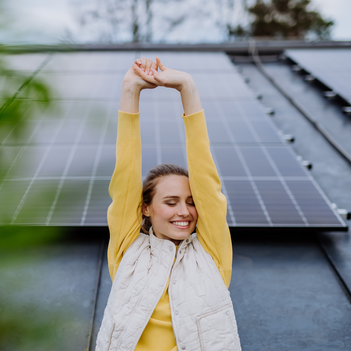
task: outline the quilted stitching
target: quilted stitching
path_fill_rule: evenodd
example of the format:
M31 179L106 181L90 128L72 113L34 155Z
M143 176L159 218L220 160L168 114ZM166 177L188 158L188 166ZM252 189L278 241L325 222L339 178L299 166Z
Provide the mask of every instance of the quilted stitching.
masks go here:
M122 260L114 281L105 311L103 321L97 339L96 351L133 351L159 300L165 288L169 275L170 279L169 293L173 328L179 350L196 351L241 351L236 322L230 295L216 266L210 255L204 250L195 234L193 234L179 246L176 260L172 268L176 250L174 244L169 241L156 238L151 231L150 235L140 234L137 240L130 246ZM114 329L111 334L111 323L114 323Z

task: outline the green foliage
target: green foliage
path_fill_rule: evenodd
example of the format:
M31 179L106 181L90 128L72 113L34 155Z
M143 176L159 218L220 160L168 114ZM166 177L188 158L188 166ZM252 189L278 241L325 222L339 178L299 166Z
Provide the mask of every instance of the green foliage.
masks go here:
M228 24L227 25L227 32L229 39L230 37L243 38L248 36L248 33L240 24L233 28Z
M5 79L5 87L0 93L0 99L1 103L0 112L0 128L4 125L12 127L16 126L18 122L26 117L26 119L30 119L31 115L35 112L33 104L28 104L28 100L38 100L42 103L38 104L42 109L46 109L52 105L53 92L49 85L45 82L39 79L28 76L27 77L17 72L10 74L6 68L6 64L4 60L0 60L0 77ZM13 92L13 87L18 87L17 91ZM26 96L24 99L21 95L24 91ZM23 131L25 131L25 124L23 127Z
M69 322L67 314L57 311L52 310L48 312L40 314L37 313L38 307L35 303L28 303L20 309L16 303L7 297L0 300L0 349L3 351L11 351L15 350L19 351L40 350L64 350L69 348L65 341L58 337L56 330L60 325L67 325ZM32 314L36 318L31 318Z
M320 13L309 9L312 0L273 0L267 1L261 0L257 0L253 6L247 8L248 12L253 16L253 20L250 24L250 28L243 33L242 28L231 29L232 36L239 36L250 35L256 37L266 37L278 39L305 39L309 34L319 39L330 39L330 32L331 28L334 24L333 20L324 19Z
M5 57L0 55L0 76L4 81L3 87L0 91L0 130L13 131L12 136L12 141L21 140L21 136L25 133L28 127L28 121L41 110L48 110L53 109L53 92L50 86L45 82L35 77L35 74L26 76L18 72L11 71L8 67ZM57 232L50 228L45 228L39 229L14 226L3 226L10 221L4 217L5 211L0 216L1 224L0 233L0 251L3 255L17 249L31 246L46 242L56 237ZM0 189L6 180L5 177L10 164L13 160L4 158L2 147L0 149ZM3 190L1 194L2 207L7 201L7 196L11 197ZM40 202L48 195L44 193L38 195L36 201ZM35 209L35 203L27 205ZM39 105L33 101L40 101ZM30 214L35 216L35 211ZM24 92L25 98L21 97Z
M36 77L34 73L31 75L9 69L6 55L0 49L0 79L1 83L0 92L0 133L6 134L13 130L11 136L13 141L20 141L22 136L28 129L28 123L31 118L41 110L46 110L48 111L53 109L53 89L44 81ZM7 160L3 154L3 149L0 148L0 187L9 165L7 164L12 160ZM40 103L35 103L32 101L40 101Z
M26 264L22 259L23 254L29 249L39 247L55 240L60 233L58 229L50 227L36 227L4 226L11 221L3 221L13 194L5 191L4 183L9 180L7 173L9 166L14 161L5 154L5 149L11 149L12 146L0 147L0 199L1 203L0 212L0 303L0 350L6 351L45 350L64 350L68 347L63 340L59 340L56 328L69 323L67 310L53 308L46 312L40 304L34 302L29 298L17 297L21 294L25 297L27 284L31 279L21 279L17 277L18 271L26 271ZM29 121L41 110L49 111L53 106L53 91L47 83L36 76L35 72L31 74L11 70L8 61L11 57L6 56L0 46L0 135L5 136L11 132L11 141L20 143L23 135L28 131ZM47 194L38 192L37 198L26 206L31 208L27 215L34 216L39 215L40 207L36 206ZM4 12L0 11L0 28L5 29Z
M57 227L33 227L11 226L1 226L0 243L0 254L2 258L1 260L4 261L5 256L10 261L13 253L26 248L35 247L51 242L59 237L60 231Z
M40 297L36 294L42 285L41 277L33 273L38 265L42 264L40 258L47 246L42 246L51 239L54 232L50 232L51 228L28 228L11 226L13 227L1 227L0 246L0 287L1 291L0 306L0 351L15 351L45 350L58 351L70 349L69 338L62 338L61 329L66 329L70 331L70 335L78 334L81 329L80 321L73 317L65 303L58 305L49 305L41 293Z

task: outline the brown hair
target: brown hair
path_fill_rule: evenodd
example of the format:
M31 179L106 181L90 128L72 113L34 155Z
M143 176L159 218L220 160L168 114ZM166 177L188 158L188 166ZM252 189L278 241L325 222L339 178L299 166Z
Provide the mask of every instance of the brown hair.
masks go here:
M147 175L143 182L142 201L140 206L142 207L144 204L148 206L151 204L156 191L156 187L160 178L165 176L174 175L184 176L188 177L188 171L184 168L180 166L172 164L161 164L151 169ZM147 235L152 224L150 218L142 214L143 221L141 225L141 231Z

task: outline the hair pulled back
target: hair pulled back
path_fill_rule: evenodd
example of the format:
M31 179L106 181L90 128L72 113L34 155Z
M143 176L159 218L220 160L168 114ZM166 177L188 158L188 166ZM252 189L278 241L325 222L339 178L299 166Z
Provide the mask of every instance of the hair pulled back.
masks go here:
M149 206L151 204L156 191L156 187L160 178L171 175L175 175L184 176L188 177L188 171L184 168L180 166L172 164L161 164L151 169L147 175L143 182L142 201L141 206L145 205ZM142 214L143 221L141 225L141 230L143 233L148 234L149 230L152 225L150 218Z

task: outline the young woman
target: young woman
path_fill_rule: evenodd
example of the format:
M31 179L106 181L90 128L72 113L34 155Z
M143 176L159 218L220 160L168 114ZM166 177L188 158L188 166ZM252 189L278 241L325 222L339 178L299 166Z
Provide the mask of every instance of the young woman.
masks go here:
M230 283L232 263L232 247L229 229L226 220L227 201L221 191L221 184L211 155L205 119L196 85L189 74L165 67L157 57L155 62L149 59L137 59L125 76L122 89L118 125L116 166L111 181L109 191L113 201L108 210L108 221L110 232L108 255L109 268L113 284L97 340L97 351L117 350L130 351L201 351L241 351L234 312L228 288ZM180 91L184 112L183 117L186 135L187 158L189 171L174 165L160 165L152 169L142 184L141 167L141 152L139 96L143 89L152 89L159 85Z

